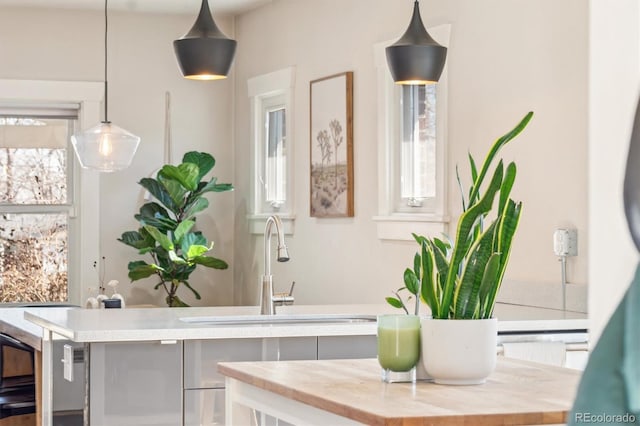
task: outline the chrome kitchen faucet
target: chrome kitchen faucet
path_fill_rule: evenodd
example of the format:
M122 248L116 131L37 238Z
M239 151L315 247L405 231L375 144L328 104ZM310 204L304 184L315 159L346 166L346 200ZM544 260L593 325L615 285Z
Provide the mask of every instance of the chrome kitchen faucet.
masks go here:
M265 271L262 277L260 314L265 315L274 315L276 305L288 304L292 304L294 299L292 295L293 285L289 294L279 295L275 296L273 292L273 278L271 274L271 268L270 261L272 226L275 226L277 237L277 261L281 262L285 262L290 259L284 237L284 228L279 216L273 215L266 219L264 235L264 265Z

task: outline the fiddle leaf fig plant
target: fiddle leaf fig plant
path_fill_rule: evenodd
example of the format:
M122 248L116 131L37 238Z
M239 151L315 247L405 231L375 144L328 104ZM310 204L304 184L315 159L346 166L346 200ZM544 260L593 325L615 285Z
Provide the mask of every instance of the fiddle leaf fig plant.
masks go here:
M204 176L212 170L215 165L215 159L209 154L201 152L189 152L184 155L181 165L164 165L158 172L155 178L144 178L138 183L156 199L141 206L138 214L133 215L140 225L139 230L124 232L119 241L136 249L140 255L149 255L151 262L141 260L133 261L128 264L128 276L132 282L151 277L156 277L155 289L162 288L166 294L166 302L169 307L189 306L176 294L179 288L184 285L193 293L196 299L202 299L199 293L189 282L190 275L199 266L217 269L227 269L229 264L222 260L206 254L213 249L213 242L209 242L203 234L195 229L196 215L209 207L209 201L203 196L207 193L228 191L233 189L231 184L217 182L217 178L203 180Z
M459 218L454 239L449 241L412 234L421 249L414 256L413 268L407 268L404 272L404 288L395 292L396 297L388 297L387 302L408 312L399 292L405 289L416 298L415 314L419 309L418 298L428 305L434 319L483 319L492 317L498 291L501 285L508 261L513 239L519 223L523 203L514 201L510 196L516 175L516 166L513 161L505 167L501 158L494 167L493 163L500 149L522 132L534 115L530 111L513 129L495 141L479 170L473 157L469 153L469 161L472 180L467 198L457 169L456 174L461 193L463 212ZM483 188L485 177L489 177L488 184Z

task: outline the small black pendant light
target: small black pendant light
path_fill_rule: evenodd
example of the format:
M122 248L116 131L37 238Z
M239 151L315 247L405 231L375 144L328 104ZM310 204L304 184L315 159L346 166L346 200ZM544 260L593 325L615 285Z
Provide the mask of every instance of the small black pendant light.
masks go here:
M213 80L226 78L233 61L237 42L225 36L215 23L211 14L207 0L203 0L199 14L193 26L188 33L181 38L173 42L175 52L179 66L184 77L189 79L204 80Z
M387 62L394 81L399 84L428 84L437 82L441 75L446 59L447 48L438 44L427 32L421 19L418 0L415 0L413 14L411 21L404 35L394 44L386 48Z

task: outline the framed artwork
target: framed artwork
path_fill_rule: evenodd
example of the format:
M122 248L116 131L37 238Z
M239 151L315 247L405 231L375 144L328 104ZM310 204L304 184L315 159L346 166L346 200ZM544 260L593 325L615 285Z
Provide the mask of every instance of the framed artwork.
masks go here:
M353 72L346 72L310 81L310 217L354 217L353 140Z

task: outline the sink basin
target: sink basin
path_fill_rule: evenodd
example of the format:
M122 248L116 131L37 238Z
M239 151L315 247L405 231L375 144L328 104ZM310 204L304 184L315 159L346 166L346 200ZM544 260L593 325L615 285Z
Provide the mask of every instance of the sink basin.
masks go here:
M304 325L337 324L374 323L378 320L375 315L332 314L313 314L311 315L253 315L231 316L215 316L185 317L179 318L180 321L196 325L203 325L216 327L233 326L261 326L284 325Z

